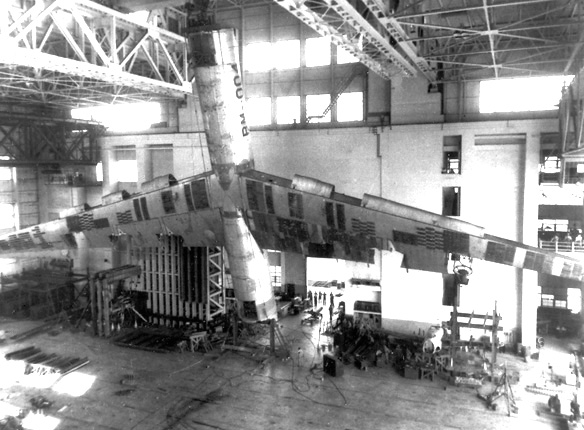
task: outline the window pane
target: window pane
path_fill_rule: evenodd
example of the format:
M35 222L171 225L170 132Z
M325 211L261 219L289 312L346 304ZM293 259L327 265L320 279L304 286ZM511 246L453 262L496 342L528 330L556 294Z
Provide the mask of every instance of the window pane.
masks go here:
M491 80L480 82L480 88L479 107L480 113L558 110L558 103L561 98L562 87L573 79L573 76L548 76L546 77L537 77Z
M541 296L541 304L542 306L546 306L553 307L554 305L554 297L553 295L543 294Z
M319 37L313 38L306 39L306 50L305 48L306 64L307 67L312 67L329 65L331 62L331 44L330 37Z
M276 42L273 45L272 56L274 60L274 68L281 70L284 69L300 68L300 40L285 40Z
M137 170L136 151L132 146L126 149L119 149L115 150L113 159L111 164L110 179L113 182L137 182L138 178Z
M113 163L112 180L114 182L137 182L138 177L137 172L137 160L120 160Z
M13 171L11 167L0 167L0 180L12 180L13 176L12 175ZM11 158L8 156L0 156L0 160L8 160Z
M14 204L2 203L0 205L0 229L7 229L15 227Z
M306 102L307 120L313 123L324 122L330 122L331 120L330 109L324 117L321 117L326 108L330 105L330 94L322 94L318 95L306 95Z
M354 63L359 61L355 56L343 48L339 46L337 46L337 64L341 64Z
M267 125L271 124L271 97L258 97L248 99L246 103L246 117L248 125Z
M96 179L97 182L103 182L103 164L101 161L97 163L95 167Z
M278 97L276 100L276 107L277 111L276 114L277 124L287 124L298 123L300 118L300 96L290 96L288 97Z
M567 305L570 310L575 314L580 312L582 308L582 304L581 297L582 293L580 289L576 288L567 288Z
M271 43L267 42L262 42L260 43L253 43L245 46L243 60L245 70L252 72L269 71L272 67L272 57L270 54L272 47Z
M337 102L337 122L356 121L363 121L363 92L354 92L352 93L345 93L340 96Z
M77 119L92 120L100 122L111 131L124 132L146 130L152 125L161 121L161 108L160 103L154 102L146 102L142 103L134 103L92 107L86 108L72 109L71 114L72 118Z

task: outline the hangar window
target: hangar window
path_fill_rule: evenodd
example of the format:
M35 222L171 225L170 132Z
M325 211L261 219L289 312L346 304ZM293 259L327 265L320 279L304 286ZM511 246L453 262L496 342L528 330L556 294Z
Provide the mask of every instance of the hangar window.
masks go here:
M300 96L288 96L286 97L278 97L276 100L276 114L277 124L288 124L299 123L300 115Z
M0 180L8 180L8 181L12 180L12 168L8 167L0 167Z
M447 174L461 174L461 135L457 136L443 136L443 160L442 173Z
M272 58L271 53L272 45L268 42L261 42L259 43L253 43L245 46L243 59L244 69L250 72L258 72L267 71L272 68Z
M255 97L247 99L246 104L246 115L247 123L252 126L270 125L272 121L271 114L271 97Z
M307 121L314 123L330 122L331 120L330 109L325 116L323 114L330 104L330 94L320 94L316 95L306 95L306 111Z
M16 224L15 221L15 205L7 203L0 203L0 230L9 229L14 228Z
M481 113L510 112L558 110L558 102L562 96L561 92L564 85L570 84L574 76L547 76L545 77L535 77L491 80L481 81L480 86L479 109Z
M582 291L578 288L567 288L567 306L573 314L577 314L581 312L582 306Z
M564 167L563 184L584 184L584 161L566 161Z
M114 149L113 158L110 168L110 178L111 182L117 182L136 183L138 179L136 152L135 147Z
M96 181L101 183L102 181L103 183L103 164L101 161L97 163L95 167Z
M91 120L100 122L111 131L118 132L137 131L149 129L152 124L156 124L161 122L161 108L160 103L152 102L145 102L141 103L135 103L112 105L73 109L70 116L74 119Z
M300 66L300 40L282 40L275 42L272 46L272 56L274 63L274 68L279 70L299 68Z
M363 121L364 114L363 111L363 92L351 92L341 94L338 99L336 104L337 106L337 121L340 122L359 121Z
M541 231L548 232L554 232L552 233L558 232L567 233L569 230L569 219L542 219L540 226ZM551 240L553 236L553 233L550 237L544 240Z
M554 296L549 294L540 294L541 300L541 306L548 307L553 307L554 305Z
M460 187L443 187L443 206L442 215L449 216L460 216Z
M5 180L9 181L13 179L13 168L9 167L0 167L0 180ZM11 158L8 156L0 156L0 160L8 160Z
M305 53L306 67L313 67L330 65L331 61L331 41L330 37L318 37L314 38L308 38L305 42Z
M545 183L551 183L560 184L561 160L559 156L559 151L555 149L542 149L540 153L539 179L540 184Z

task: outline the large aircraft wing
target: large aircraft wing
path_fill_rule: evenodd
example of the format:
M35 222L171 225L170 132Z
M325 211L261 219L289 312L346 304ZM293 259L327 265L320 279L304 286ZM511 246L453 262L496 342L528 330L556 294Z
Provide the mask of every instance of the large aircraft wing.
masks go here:
M92 209L68 215L61 219L31 227L0 237L0 256L15 257L23 253L38 252L54 249L77 248L84 238L90 247L110 247L114 236L130 235L134 247L157 247L159 235L177 235L182 237L184 246L224 246L223 208L226 198L239 209L252 235L261 248L299 253L308 256L374 263L375 249L397 251L404 254L404 267L442 273L447 271L446 257L452 253L580 281L582 277L582 263L574 258L489 235L479 226L366 194L361 199L336 193L333 185L299 175L291 180L251 170L238 175L233 187L225 192L212 172L177 181L169 175L167 181L157 181L155 189L129 196L121 193L118 200Z
M373 263L373 249L388 250L394 249L404 254L404 264L406 268L445 273L447 269L446 258L452 253L580 281L582 280L582 263L577 259L487 234L483 228L466 222L366 194L360 199L336 193L333 185L297 175L293 181L286 180L254 171L250 171L243 175L241 180L245 181L250 228L257 241L263 248L302 253L309 256L334 258Z

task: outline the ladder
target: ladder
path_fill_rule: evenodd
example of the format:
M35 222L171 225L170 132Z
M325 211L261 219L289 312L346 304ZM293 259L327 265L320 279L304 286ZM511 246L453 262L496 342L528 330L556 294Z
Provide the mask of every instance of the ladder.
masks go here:
M322 118L326 116L337 102L339 98L354 79L361 71L361 63L354 63L352 67L342 80L339 83L334 93L330 104L326 108L320 116L311 117L307 117L306 123L310 123L311 118Z

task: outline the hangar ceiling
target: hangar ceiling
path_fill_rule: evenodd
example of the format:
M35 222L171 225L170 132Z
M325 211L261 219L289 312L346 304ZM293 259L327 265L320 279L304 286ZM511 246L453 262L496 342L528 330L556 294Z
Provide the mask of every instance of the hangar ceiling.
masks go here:
M397 75L423 76L431 83L522 76L578 73L584 66L584 3L580 0L260 0L188 0L198 9L205 5L216 13L222 10L272 4L283 8L322 35L330 35L334 43L344 46L374 72L387 79ZM122 101L148 100L168 97L179 98L191 91L188 73L186 41L183 37L187 14L184 0L11 0L0 2L0 94L4 101L74 107ZM145 9L151 10L150 25L139 22L125 13Z

